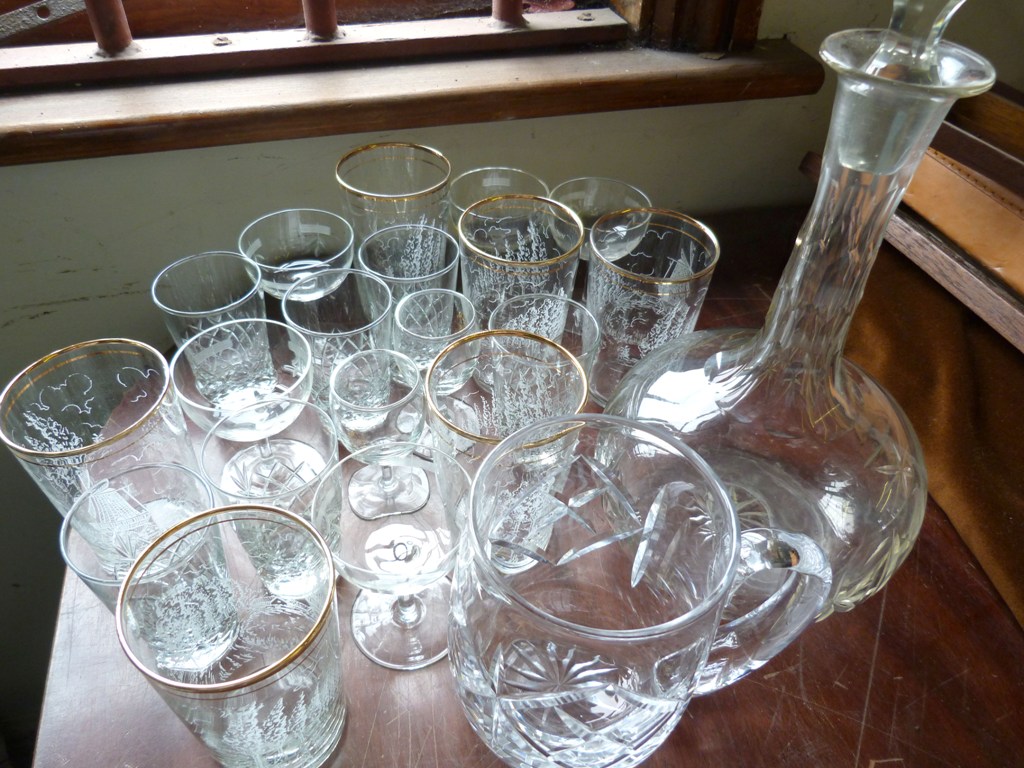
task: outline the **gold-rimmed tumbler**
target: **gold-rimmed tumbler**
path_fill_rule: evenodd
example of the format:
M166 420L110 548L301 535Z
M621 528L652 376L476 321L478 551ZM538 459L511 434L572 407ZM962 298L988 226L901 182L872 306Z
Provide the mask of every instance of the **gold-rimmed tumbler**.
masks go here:
M73 504L91 485L115 473L142 463L177 463L196 469L196 459L182 410L173 391L168 361L154 348L138 340L107 338L74 344L46 355L17 374L0 394L0 438L62 516L66 514Z
M342 195L343 213L353 228L357 250L372 233L388 227L404 224L418 224L446 229L447 195L452 165L439 150L419 144L404 142L383 142L360 146L345 154L336 165L335 173Z
M315 768L326 761L341 737L346 712L340 656L341 635L336 604L336 572L330 550L318 531L301 517L277 508L252 504L221 507L195 515L165 532L133 563L119 594L115 614L118 639L127 657L176 714L224 766ZM276 594L268 587L295 569L299 561L307 574L306 589L300 594ZM258 542L259 552L250 552L248 542ZM274 550L266 550L266 542L278 542Z
M720 252L717 238L709 227L688 215L671 210L648 208L634 208L606 214L596 221L591 231L592 256L588 271L586 304L601 326L601 344L591 374L591 395L601 406L606 402L625 373L652 350L693 330L709 286Z
M442 350L427 369L425 384L429 426L436 445L459 460L472 477L479 462L504 438L518 429L548 417L577 414L584 410L588 397L587 376L581 364L568 350L551 340L530 332L512 329L479 331L461 338Z
M462 255L463 290L474 304L480 324L485 327L494 308L508 298L529 293L543 293L571 296L583 241L584 227L578 215L565 205L543 197L528 195L503 195L479 201L468 208L459 219L458 231Z

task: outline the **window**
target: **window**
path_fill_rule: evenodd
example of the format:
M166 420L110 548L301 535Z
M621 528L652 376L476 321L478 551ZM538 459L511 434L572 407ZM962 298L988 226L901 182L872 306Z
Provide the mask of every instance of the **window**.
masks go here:
M495 0L490 8L475 0L386 1L336 0L260 0L244 4L244 11L227 12L233 4L215 0L171 4L163 0L61 0L0 0L0 87L9 88L159 77L176 77L436 55L561 46L623 43L627 40L661 47L703 51L750 48L755 38L761 0L741 0L736 7L724 0L621 0L617 12L594 0L526 0L525 13L521 1ZM507 25L494 24L494 19L506 19Z
M613 0L614 9L592 0L495 0L481 9L468 0L339 0L328 16L341 18L340 35L326 42L309 39L303 26L312 14L321 17L332 0L244 0L245 15L224 14L225 0L37 0L19 12L23 0L0 0L0 105L0 166L363 132L395 131L418 127L812 94L823 84L821 63L784 40L757 41L761 0ZM121 54L100 54L82 7L118 12L122 4L134 44ZM526 2L526 24L518 27L492 23L491 12L506 13L509 3ZM47 22L15 29L19 14L49 15ZM402 19L350 24L348 16L369 19L368 11ZM426 18L407 20L409 8L419 9ZM194 15L180 15L186 5Z

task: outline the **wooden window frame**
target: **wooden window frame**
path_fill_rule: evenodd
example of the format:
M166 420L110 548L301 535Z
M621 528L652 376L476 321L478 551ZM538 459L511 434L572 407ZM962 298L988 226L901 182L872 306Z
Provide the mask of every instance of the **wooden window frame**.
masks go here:
M471 55L487 52L630 42L657 48L701 52L747 51L755 44L762 0L614 0L612 9L523 14L522 0L493 0L490 16L354 25L338 28L336 0L303 0L305 29L277 29L151 38L135 41L121 0L84 0L94 42L10 46L0 48L0 91L86 83L184 77L366 62L414 56ZM37 9L41 15L47 7L43 1Z
M757 40L761 0L615 0L616 8L528 15L522 24L496 23L488 17L344 26L344 35L329 41L314 41L292 29L233 33L227 43L218 45L214 35L148 40L125 56L97 56L95 43L0 50L0 166L417 127L803 95L817 92L825 77L820 62L784 40ZM1 80L6 67L33 73L23 85Z

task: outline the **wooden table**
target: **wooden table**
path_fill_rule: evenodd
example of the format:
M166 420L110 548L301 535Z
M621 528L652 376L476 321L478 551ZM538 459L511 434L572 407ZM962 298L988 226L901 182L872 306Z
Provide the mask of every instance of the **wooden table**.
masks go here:
M727 689L692 702L675 733L645 764L653 768L821 766L827 768L881 768L950 766L1007 768L1024 764L1024 634L940 509L931 503L919 541L885 590L850 613L835 615L815 625L770 664ZM216 763L124 657L116 641L112 616L73 575L65 583L35 757L35 768L205 768ZM373 665L348 641L344 651L344 671L349 709L344 741L327 765L384 768L483 768L501 764L473 734L456 700L446 662L421 671L398 673ZM773 284L752 274L734 282L716 277L702 324L759 325ZM346 586L341 595L342 616L347 617L354 591Z

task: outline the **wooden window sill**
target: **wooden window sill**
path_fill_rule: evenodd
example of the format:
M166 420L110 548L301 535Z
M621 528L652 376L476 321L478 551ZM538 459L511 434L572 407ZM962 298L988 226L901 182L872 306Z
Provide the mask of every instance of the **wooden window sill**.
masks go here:
M385 63L297 72L98 88L76 88L0 96L0 165L13 165L365 132L635 109L810 95L820 89L825 75L820 62L785 40L760 41L751 51L714 58L634 47L501 55L467 59Z

